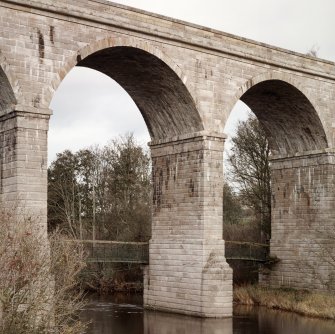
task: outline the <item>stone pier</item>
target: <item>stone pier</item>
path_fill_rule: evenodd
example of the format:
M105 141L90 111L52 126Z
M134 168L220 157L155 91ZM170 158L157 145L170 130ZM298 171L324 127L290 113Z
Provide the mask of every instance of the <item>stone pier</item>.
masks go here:
M169 141L164 141L151 144L154 189L153 198L153 216L152 237L150 241L149 266L146 271L144 297L144 305L150 308L188 314L205 317L219 317L232 316L232 270L227 264L224 254L224 242L222 238L222 225L223 151L224 138L200 133Z
M87 1L43 0L0 0L0 205L7 208L24 209L39 217L36 228L47 232L47 139L51 100L64 77L76 66L86 67L100 72L115 80L126 90L137 106L147 125L152 141L151 147L153 171L153 227L150 245L150 263L146 270L144 300L146 307L205 317L223 317L232 315L232 272L226 262L222 237L222 204L224 129L232 108L241 99L256 115L268 136L272 157L273 220L271 251L281 261L269 272L263 273L262 282L270 285L334 290L334 270L331 251L334 240L332 232L335 228L334 184L335 110L335 63L152 13L102 0Z
M335 216L334 212L335 194L335 150L318 151L306 152L292 156L274 156L271 160L272 184L272 220L271 255L278 258L279 262L262 276L263 284L278 287L282 286L295 288L321 290L334 290L335 283L334 261L330 260L335 256L335 232L334 228Z

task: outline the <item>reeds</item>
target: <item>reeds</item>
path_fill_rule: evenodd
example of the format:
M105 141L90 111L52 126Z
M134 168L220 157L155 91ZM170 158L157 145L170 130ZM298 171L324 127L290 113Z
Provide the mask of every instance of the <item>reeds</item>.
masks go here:
M326 293L301 290L278 288L266 288L255 285L245 285L245 286L234 287L234 302L247 305L256 305L265 306L274 309L278 309L293 312L312 317L335 319L335 295L332 293Z

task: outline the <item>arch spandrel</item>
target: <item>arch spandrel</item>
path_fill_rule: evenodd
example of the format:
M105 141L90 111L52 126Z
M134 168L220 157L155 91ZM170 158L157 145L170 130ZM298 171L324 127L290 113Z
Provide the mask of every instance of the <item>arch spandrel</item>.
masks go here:
M53 91L57 88L63 77L75 66L85 66L101 72L109 76L120 84L133 99L141 112L147 126L152 139L157 140L174 137L190 133L198 132L204 129L203 123L193 98L187 86L187 78L183 73L180 67L175 63L161 50L147 43L138 40L122 38L108 38L87 46L77 52L60 70L57 78L53 83ZM50 93L49 102L53 96Z

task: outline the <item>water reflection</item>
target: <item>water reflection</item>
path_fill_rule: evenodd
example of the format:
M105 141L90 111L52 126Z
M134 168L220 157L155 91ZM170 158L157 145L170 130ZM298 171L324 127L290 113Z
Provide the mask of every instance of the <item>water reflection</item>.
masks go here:
M116 294L108 297L94 296L96 295L90 296L88 305L84 309L81 314L81 319L86 322L87 321L91 321L87 334L111 334L109 333L118 334L143 334L143 305L142 296L134 295Z
M96 297L91 298L90 302L81 315L82 319L86 321L91 319L92 322L87 334L189 334L292 334L335 334L335 322L309 318L290 313L270 310L263 308L242 307L240 306L234 308L234 317L231 319L207 319L157 312L143 310L141 296L135 296L118 295L106 298Z
M144 333L147 334L151 333L158 334L231 334L233 333L233 323L232 318L220 319L206 319L165 313L149 311L144 311Z
M258 307L235 306L234 311L234 320L233 333L235 334L239 333L244 334L291 334L335 334L335 321L310 318L298 315L293 313L274 310L270 310L266 308Z

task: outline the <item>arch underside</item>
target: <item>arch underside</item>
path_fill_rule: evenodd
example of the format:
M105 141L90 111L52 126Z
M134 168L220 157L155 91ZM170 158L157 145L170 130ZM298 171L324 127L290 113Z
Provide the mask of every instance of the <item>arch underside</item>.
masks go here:
M301 91L286 82L279 80L267 80L253 86L242 95L241 99L255 114L263 126L267 134L271 149L274 154L293 155L298 152L310 151L323 149L328 147L326 135L324 129L316 111L311 103Z
M155 56L143 50L131 47L118 47L107 48L92 54L78 62L77 66L84 66L102 72L117 81L127 92L132 98L140 110L147 125L152 139L158 139L169 138L183 134L190 133L203 130L202 122L193 99L184 84L174 71L161 60Z
M0 65L0 115L1 113L2 115L5 110L10 108L16 104L16 99L13 90L5 73L1 67Z

